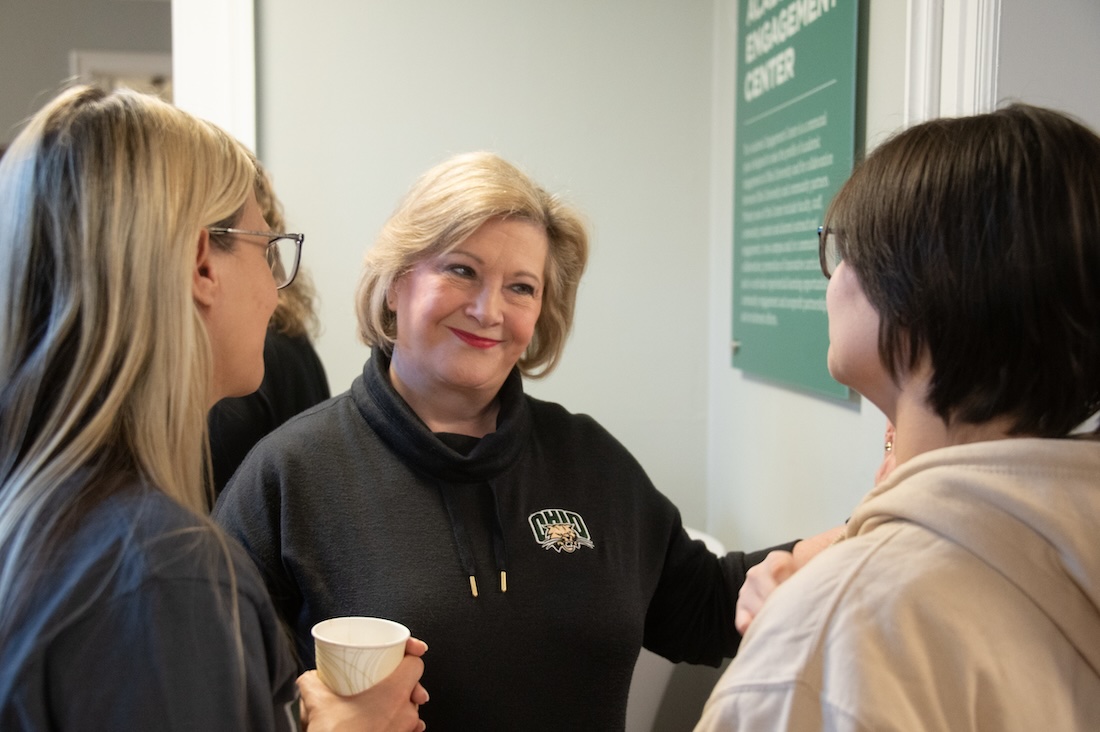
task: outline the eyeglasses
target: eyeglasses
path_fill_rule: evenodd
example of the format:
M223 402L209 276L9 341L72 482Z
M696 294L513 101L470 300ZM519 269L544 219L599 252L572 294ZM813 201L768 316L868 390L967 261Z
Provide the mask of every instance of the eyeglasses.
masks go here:
M819 226L817 230L819 242L819 258L822 272L828 280L836 270L842 259L839 249L838 239L836 233L830 229L826 230L824 226Z
M219 227L209 227L208 231L213 234L230 234L261 237L268 239L266 246L266 257L274 278L277 289L285 288L293 282L299 267L302 245L304 241L304 234L296 233L287 233L265 232Z

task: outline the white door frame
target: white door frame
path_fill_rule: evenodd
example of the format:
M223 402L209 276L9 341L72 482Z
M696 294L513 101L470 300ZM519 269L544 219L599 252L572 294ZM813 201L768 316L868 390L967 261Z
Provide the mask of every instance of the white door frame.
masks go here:
M1001 0L908 0L905 107L906 126L934 117L974 114L995 109L997 94L997 70ZM254 0L190 0L172 3L173 79L176 105L216 122L255 151L257 133Z
M905 122L907 126L938 116L960 116L990 111L995 108L997 96L997 70L1000 30L1001 0L908 0L908 25L906 63Z
M250 0L178 0L172 3L172 40L174 101L177 106L221 126L255 152L257 135L254 1Z

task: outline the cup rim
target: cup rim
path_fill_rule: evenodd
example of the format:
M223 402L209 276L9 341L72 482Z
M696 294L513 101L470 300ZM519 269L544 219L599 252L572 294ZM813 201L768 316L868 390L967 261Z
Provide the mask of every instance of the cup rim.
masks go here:
M311 634L314 640L333 646L348 648L385 648L405 643L411 635L409 629L401 623L384 618L369 616L338 616L318 622L311 627ZM390 626L392 630L396 631L397 639L389 642L367 643L351 643L335 639L330 636L326 636L327 625L334 625L339 622L368 620L372 623L379 623Z

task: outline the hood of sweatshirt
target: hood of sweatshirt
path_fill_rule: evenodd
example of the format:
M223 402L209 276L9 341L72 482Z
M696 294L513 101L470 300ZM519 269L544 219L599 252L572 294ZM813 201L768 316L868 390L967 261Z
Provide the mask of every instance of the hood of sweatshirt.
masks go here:
M1046 439L1026 438L957 446L927 452L901 465L858 506L848 523L847 534L852 537L897 518L921 525L974 554L1016 586L1049 617L1097 673L1100 668L1100 441L1088 438Z

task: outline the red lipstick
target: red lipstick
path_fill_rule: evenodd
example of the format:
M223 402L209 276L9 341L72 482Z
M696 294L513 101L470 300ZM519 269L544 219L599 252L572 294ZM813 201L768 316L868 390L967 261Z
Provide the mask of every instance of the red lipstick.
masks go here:
M493 339L484 338L462 330L454 328L449 328L457 337L465 343L476 348L483 349L487 349L499 344L501 341Z

